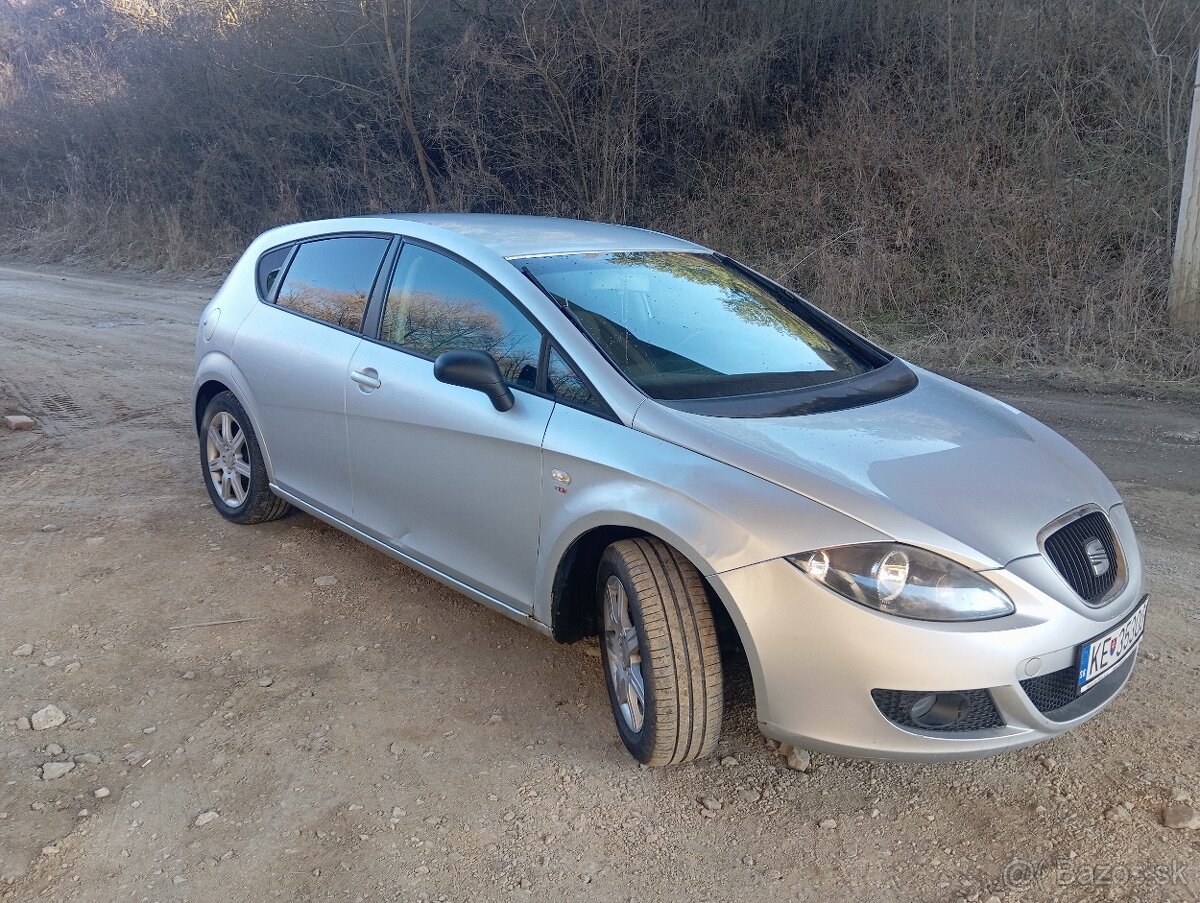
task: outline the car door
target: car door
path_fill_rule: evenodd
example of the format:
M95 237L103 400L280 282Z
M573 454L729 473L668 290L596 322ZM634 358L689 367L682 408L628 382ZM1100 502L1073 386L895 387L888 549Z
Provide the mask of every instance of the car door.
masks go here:
M256 304L236 335L232 355L245 381L263 444L269 451L275 484L301 499L333 513L350 515L351 499L346 439L345 400L351 358L361 341L361 326L368 299L390 243L390 237L374 235L340 235L298 243L283 266L258 286L266 303Z
M408 242L401 248L380 314L377 341L364 341L353 356L351 371L372 381L353 385L346 398L355 522L375 537L517 610L531 612L538 547L541 443L554 402L534 392L542 342L541 331L510 297L481 273L441 251ZM445 350L478 349L494 355L515 396L514 408L500 413L483 393L441 383L433 377L433 360Z

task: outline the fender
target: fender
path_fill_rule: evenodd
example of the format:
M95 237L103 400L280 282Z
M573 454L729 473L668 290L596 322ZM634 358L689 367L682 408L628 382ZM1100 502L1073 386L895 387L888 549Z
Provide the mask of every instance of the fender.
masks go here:
M193 407L200 388L207 382L215 380L227 386L239 400L248 415L270 478L274 480L274 471L271 458L269 437L264 434L257 415L257 403L244 375L228 355L221 351L211 350L200 359L192 391Z

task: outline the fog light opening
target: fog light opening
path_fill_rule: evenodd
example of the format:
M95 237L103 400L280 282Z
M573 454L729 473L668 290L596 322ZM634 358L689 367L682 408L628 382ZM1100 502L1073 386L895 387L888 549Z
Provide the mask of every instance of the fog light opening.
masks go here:
M971 712L971 702L963 693L950 692L924 695L914 702L909 713L913 723L921 727L932 729L944 729L960 721Z

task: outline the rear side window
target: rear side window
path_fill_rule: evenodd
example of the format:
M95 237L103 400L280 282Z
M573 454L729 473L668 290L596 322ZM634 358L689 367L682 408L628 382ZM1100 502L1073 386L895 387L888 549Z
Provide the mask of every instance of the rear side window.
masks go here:
M364 236L346 236L316 240L301 244L285 274L276 303L302 314L344 329L360 330L370 292L389 244L388 238Z
M261 297L267 298L291 249L289 245L269 251L260 257L257 270L257 280L258 290Z

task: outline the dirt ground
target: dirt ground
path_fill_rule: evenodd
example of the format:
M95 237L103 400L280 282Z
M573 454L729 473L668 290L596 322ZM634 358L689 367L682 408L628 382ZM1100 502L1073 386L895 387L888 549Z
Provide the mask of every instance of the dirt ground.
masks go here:
M897 901L1196 900L1200 890L1200 831L1164 828L1161 809L1175 797L1200 797L1200 401L1057 392L1026 384L989 387L1081 444L1118 484L1140 531L1152 598L1147 636L1130 687L1102 717L1055 741L997 759L938 765L869 763L816 754L809 772L790 771L758 734L748 691L733 689L719 760L665 770L639 769L623 750L611 724L595 644L555 645L300 513L253 529L229 525L212 510L201 481L189 405L194 324L212 286L149 278L92 278L77 272L0 268L0 413L30 413L40 428L0 437L0 900L292 900ZM18 723L50 703L62 708L67 723L40 732ZM42 781L40 766L78 757L70 774ZM698 800L706 796L722 803L709 817Z

